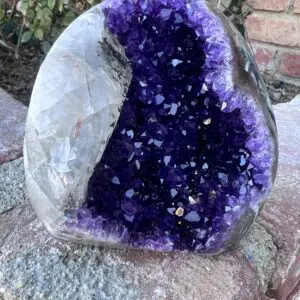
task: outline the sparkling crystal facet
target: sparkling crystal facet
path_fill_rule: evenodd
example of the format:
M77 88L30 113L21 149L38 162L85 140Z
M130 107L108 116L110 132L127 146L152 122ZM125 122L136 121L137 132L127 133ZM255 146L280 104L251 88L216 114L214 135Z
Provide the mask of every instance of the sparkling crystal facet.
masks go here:
M242 38L221 14L208 7L205 1L169 0L108 0L76 20L56 42L40 71L33 93L28 120L25 149L27 183L32 203L52 234L62 238L161 251L186 250L204 253L219 253L241 238L252 223L262 205L275 177L277 162L276 126L267 94L251 56Z

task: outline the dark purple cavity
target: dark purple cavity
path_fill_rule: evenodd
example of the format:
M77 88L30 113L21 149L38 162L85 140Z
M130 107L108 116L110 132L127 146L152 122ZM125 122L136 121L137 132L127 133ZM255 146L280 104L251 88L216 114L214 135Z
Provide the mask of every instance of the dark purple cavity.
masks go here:
M101 160L89 182L87 201L78 213L78 226L88 231L102 241L111 240L127 246L157 250L187 250L213 254L223 249L230 239L236 223L250 206L254 207L269 188L271 163L269 142L262 115L257 112L253 100L236 89L230 83L222 82L222 77L230 76L230 43L218 18L212 14L202 2L186 1L109 1L104 10L106 29L116 36L124 49L132 70L132 80L117 124ZM221 39L214 44L207 41L215 29ZM261 158L255 159L255 151L259 151ZM208 28L214 23L217 28ZM269 158L264 154L269 150Z

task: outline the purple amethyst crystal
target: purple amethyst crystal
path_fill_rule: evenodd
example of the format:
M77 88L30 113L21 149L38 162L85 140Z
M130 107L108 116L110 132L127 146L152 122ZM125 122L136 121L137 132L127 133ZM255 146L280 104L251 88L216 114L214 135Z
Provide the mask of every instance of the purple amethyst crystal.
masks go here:
M111 49L109 39L103 39L100 47L111 50L109 54L121 64L129 65L132 76L117 122L111 125L114 129L101 158L89 180L85 200L79 207L65 207L64 212L67 219L62 228L66 231L82 232L95 242L112 243L122 246L162 251L178 250L205 253L219 253L240 239L251 225L263 203L275 177L277 162L276 126L264 85L259 76L256 67L242 38L222 15L208 7L205 1L187 0L107 0L100 8L104 15L104 30L111 39L115 39L123 48L126 60L122 59Z

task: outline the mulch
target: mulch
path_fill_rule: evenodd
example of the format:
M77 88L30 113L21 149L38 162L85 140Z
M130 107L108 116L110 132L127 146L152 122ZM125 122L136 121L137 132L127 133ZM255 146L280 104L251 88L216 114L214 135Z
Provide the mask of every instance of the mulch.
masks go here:
M25 54L20 55L18 59L16 59L14 53L4 50L0 48L0 87L6 91L11 94L17 99L27 105L29 104L31 93L38 70L43 58L40 53L29 52Z

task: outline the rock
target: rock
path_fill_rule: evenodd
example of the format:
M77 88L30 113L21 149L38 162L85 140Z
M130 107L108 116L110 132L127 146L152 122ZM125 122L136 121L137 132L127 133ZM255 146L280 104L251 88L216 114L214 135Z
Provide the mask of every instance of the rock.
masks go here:
M24 201L14 201L13 209L2 211L0 219L0 298L9 299L38 299L42 298L57 299L135 299L197 299L224 300L229 299L258 300L266 289L275 265L274 261L277 251L275 246L272 242L272 237L260 224L256 223L247 238L243 240L242 245L236 250L214 258L182 253L168 254L127 250L117 250L78 245L59 241L51 237L48 232L37 218L32 208L26 203L24 186L15 190L14 197ZM10 175L10 185L15 186L24 181L22 158L5 164L0 169L0 178L13 173L19 176ZM0 198L1 205L8 198Z
M25 124L27 113L27 107L17 101L11 96L0 88L0 164L17 158L21 156L23 151L23 143L25 128Z
M276 257L276 268L269 286L268 294L273 297L280 299L290 299L291 295L299 289L300 281L300 183L299 185L300 174L300 95L292 101L288 103L275 106L274 110L277 121L279 140L279 148L280 152L278 173L272 194L261 213L260 222L272 236L274 243L278 249L278 253Z
M256 271L260 280L260 283L262 287L262 290L265 294L268 290L268 286L276 267L276 263L275 261L277 253L277 249L272 239L272 235L258 222L256 222L250 231L247 237L241 241L241 246L240 251L243 252L250 263Z
M27 203L27 198L24 187L25 187L24 169L23 162L22 158L13 161L9 163L7 163L0 165L0 214L3 214L8 211L23 203Z
M299 94L299 86L298 86L281 81L275 78L273 74L271 74L263 73L263 77L267 87L270 98L273 104L277 104L291 101L294 98Z
M52 234L70 241L113 244L127 247L161 251L188 251L206 254L219 254L238 242L250 228L271 189L277 166L277 133L271 106L264 84L243 38L226 18L203 0L182 1L178 0L127 1L107 0L76 19L56 42L41 66L33 91L28 116L24 152L25 171L29 197L38 214Z
M0 242L1 248L0 271L0 296L11 295L16 298L31 299L128 299L205 299L219 300L242 299L260 299L260 289L259 278L242 253L238 251L232 252L216 258L203 257L198 255L178 254L166 254L150 252L123 250L116 250L101 248L80 246L73 244L61 242L52 238L36 217L31 207L24 205L2 215L0 221L1 237Z
M19 207L1 215L0 224L1 236L0 243L1 247L0 270L0 292L4 295L12 295L17 298L21 296L25 299L47 297L57 299L69 299L77 298L94 299L98 297L102 299L164 299L175 297L177 299L189 299L198 294L200 299L232 299L236 297L240 299L259 299L260 286L258 277L241 252L236 251L217 258L206 258L195 255L190 256L183 254L170 255L166 254L155 254L151 252L130 251L126 250L110 250L91 247L78 246L74 244L64 243L52 238L36 217L31 207L20 203ZM17 160L11 168L22 169L22 160ZM24 189L18 190L19 195L24 197ZM21 175L19 179L23 180L25 176Z

